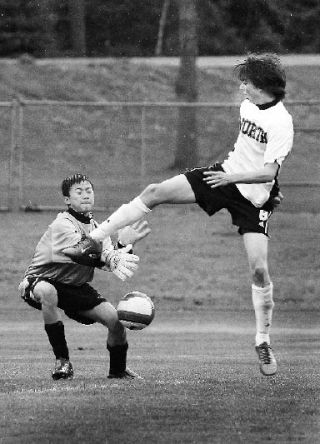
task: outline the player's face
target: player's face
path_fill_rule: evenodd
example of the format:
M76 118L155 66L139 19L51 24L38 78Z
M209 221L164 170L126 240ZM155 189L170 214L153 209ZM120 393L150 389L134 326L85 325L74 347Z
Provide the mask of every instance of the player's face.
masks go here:
M65 197L65 203L70 206L74 210L85 214L92 211L94 203L94 191L91 184L87 181L80 182L82 183L72 185L68 197Z
M250 81L246 80L241 82L240 86L240 90L247 99L256 104L259 104L261 99L262 91L262 90L254 86Z

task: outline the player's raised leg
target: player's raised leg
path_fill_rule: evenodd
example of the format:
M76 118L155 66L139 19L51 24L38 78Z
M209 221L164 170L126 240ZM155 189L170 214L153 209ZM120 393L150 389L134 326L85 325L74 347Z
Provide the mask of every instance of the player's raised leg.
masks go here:
M277 363L270 345L270 332L272 321L272 316L274 304L273 297L273 285L270 279L267 260L268 250L268 237L260 233L246 233L244 236L244 242L248 257L250 269L252 277L252 298L256 321L256 338L255 336L256 351L258 355L260 368L261 373L266 376L270 376L275 374L277 370Z
M81 312L80 314L84 315L108 328L108 335L106 345L108 352L109 350L110 358L109 371L108 378L129 379L137 378L138 380L143 378L128 368L127 367L127 355L128 345L126 331L124 327L119 321L117 311L110 302L103 302L90 310Z
M42 303L42 313L44 321L44 327L56 359L54 369L52 373L53 380L72 378L73 376L73 368L69 358L69 352L65 336L64 325L61 319L60 313L57 306L58 302L57 292L54 286L45 281L39 281L33 290L34 298Z
M64 254L76 261L80 257L96 253L100 250L100 242L120 229L139 220L152 210L156 206L164 203L177 204L195 203L195 196L190 184L185 175L181 174L157 184L151 184L146 187L141 194L130 202L121 206L106 220L99 225L99 227L92 231L89 237L80 241L77 245L64 249Z

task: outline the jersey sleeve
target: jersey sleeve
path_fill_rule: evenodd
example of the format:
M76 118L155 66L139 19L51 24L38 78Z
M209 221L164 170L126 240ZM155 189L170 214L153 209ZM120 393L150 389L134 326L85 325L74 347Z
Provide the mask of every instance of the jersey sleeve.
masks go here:
M283 162L291 151L293 143L293 128L292 123L286 122L285 124L281 124L275 125L268 131L268 140L266 150L264 156L264 163L272 163L276 162L280 167Z
M112 242L111 237L108 237L104 239L102 243L102 249L103 251L107 250L108 251L114 249L114 246Z
M51 235L52 257L52 262L72 262L72 260L63 254L62 250L66 248L74 245L80 240L82 235L80 230L73 224L71 220L67 219L63 219L54 222L51 227Z

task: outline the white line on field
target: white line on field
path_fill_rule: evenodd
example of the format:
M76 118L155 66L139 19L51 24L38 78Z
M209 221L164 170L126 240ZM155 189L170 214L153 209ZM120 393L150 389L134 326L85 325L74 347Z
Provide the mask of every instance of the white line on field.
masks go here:
M204 334L209 333L252 334L255 330L254 325L248 326L231 325L223 324L217 325L219 324L213 323L192 324L178 325L174 325L174 323L161 323L147 327L143 332L143 334L151 334L193 333L200 333ZM272 332L276 334L286 335L297 334L300 336L313 335L319 335L320 327L303 328L281 327L273 327ZM23 332L27 331L33 334L37 332L42 332L41 324L38 329L30 329L30 325L28 323L11 325L5 322L0 325L0 333L11 332ZM76 327L70 326L71 330L78 328ZM138 332L133 332L133 334L139 334L139 330Z

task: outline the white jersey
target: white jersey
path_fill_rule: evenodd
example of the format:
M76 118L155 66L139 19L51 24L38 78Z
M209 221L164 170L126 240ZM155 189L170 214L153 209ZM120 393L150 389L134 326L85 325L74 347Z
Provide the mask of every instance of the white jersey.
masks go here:
M281 101L272 106L257 106L247 99L242 102L240 109L240 131L233 151L228 154L228 158L223 162L222 166L226 173L242 173L256 171L263 168L265 164L276 162L280 167L292 148L294 131L293 128L292 118ZM274 181L267 183L241 184L236 184L241 194L259 208L268 200Z

